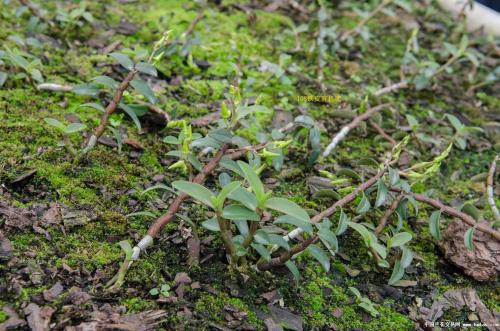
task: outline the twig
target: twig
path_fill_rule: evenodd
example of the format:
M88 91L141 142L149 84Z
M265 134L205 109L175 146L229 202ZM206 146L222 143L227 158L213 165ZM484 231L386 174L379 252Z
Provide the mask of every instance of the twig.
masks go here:
M380 220L378 225L374 231L374 234L378 237L386 225L390 217L394 212L397 208L400 202L404 196L404 194L400 193L394 199L389 209L387 209L383 216Z
M340 41L344 41L351 37L358 35L360 32L361 27L362 27L371 19L376 15L386 6L392 2L394 0L384 0L370 13L364 18L352 29L343 33L340 37Z
M323 154L324 157L327 157L333 151L340 141L344 139L348 135L349 131L355 128L363 121L371 117L375 113L389 106L389 103L385 103L369 109L365 112L355 117L348 125L344 126L338 134L334 137L330 143L326 148Z
M499 155L497 155L494 159L490 166L487 178L487 188L488 202L493 213L496 221L500 221L500 214L498 209L496 205L494 194L494 177L496 169L496 165L498 158L499 160Z
M311 223L314 224L318 223L327 217L331 216L337 208L341 207L355 200L359 193L374 185L386 172L390 158L388 158L385 163L384 169L380 171L375 175L360 185L352 192L336 202L328 208L315 216L311 219ZM312 235L310 238L286 251L284 251L281 255L266 262L257 263L257 267L261 272L284 264L296 254L301 252L307 248L311 244L315 242L319 239L318 235ZM292 231L287 235L283 238L288 241L297 237L304 231L300 228L296 228L296 229Z
M129 72L125 78L120 84L117 89L112 99L106 108L104 113L101 118L99 126L95 129L93 134L90 137L87 143L86 147L83 151L84 154L94 147L96 143L99 138L103 133L108 123L108 120L111 114L115 112L122 98L125 91L129 86L130 83L134 78L137 73L137 69L133 68Z
M496 240L500 241L500 232L481 224L479 224L469 215L464 213L444 204L438 200L430 198L424 195L411 192L407 193L400 189L401 188L391 187L390 190L394 192L403 193L412 196L416 200L427 204L435 208L440 210L446 214L450 216L455 217L461 220L471 226L475 226L477 230L488 234L492 236Z
M180 193L168 208L167 212L156 220L149 228L146 237L145 235L133 249L132 257L128 258L126 257L117 274L108 282L108 286L111 286L110 290L119 288L123 283L125 275L133 262L139 258L141 252L153 244L153 239L166 224L173 220L175 215L180 208L182 203L190 196L184 193ZM228 148L228 144L223 144L212 160L204 166L201 172L193 179L192 183L200 184L204 182L208 174L212 173L224 155Z
M190 24L185 32L184 31L183 37L186 38L190 36L193 33L196 26L201 20L204 16L204 9L200 10L195 18Z
M369 122L372 127L385 139L391 143L392 145L396 145L397 143L395 139L393 138L382 129L378 124L371 120Z
M40 90L52 91L63 92L70 92L73 90L73 86L64 84L64 85L59 84L55 83L43 83L38 85L37 84L37 89Z
M404 80L402 80L399 82L386 87L380 89L375 92L374 93L373 95L377 97L381 96L388 93L404 88L408 87L408 82Z

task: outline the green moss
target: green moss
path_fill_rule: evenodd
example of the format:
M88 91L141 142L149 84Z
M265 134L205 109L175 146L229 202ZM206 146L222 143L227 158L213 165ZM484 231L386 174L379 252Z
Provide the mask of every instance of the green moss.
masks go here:
M222 312L226 305L230 305L247 314L245 321L260 330L263 329L263 324L257 317L255 312L244 302L240 299L231 297L224 293L222 293L216 296L208 293L203 293L197 300L195 304L195 310L200 314L209 320L214 322L223 323L224 319Z
M127 298L120 300L120 303L126 307L127 309L127 313L131 313L129 314L141 312L158 308L156 303L154 299L144 299L136 297L131 297L133 298Z

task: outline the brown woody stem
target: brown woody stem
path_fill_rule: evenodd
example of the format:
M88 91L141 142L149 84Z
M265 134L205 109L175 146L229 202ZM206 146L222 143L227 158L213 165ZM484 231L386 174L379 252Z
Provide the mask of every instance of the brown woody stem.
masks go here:
M430 198L424 195L410 192L412 193L405 193L405 194L413 196L414 199L420 202L425 203L435 208L440 210L444 213L450 216L455 217L461 220L467 224L471 226L475 226L477 230L488 234L496 240L500 241L500 232L495 230L492 228L478 223L469 215L464 213L444 204L438 200ZM394 192L403 193L403 191L399 188L391 187L390 190Z
M390 217L394 212L398 206L400 202L404 196L405 195L401 193L396 196L392 202L389 209L387 209L380 221L374 232L374 234L378 237L386 225Z

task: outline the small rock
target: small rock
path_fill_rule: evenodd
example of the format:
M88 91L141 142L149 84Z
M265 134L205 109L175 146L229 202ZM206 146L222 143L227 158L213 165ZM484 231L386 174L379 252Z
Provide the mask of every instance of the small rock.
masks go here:
M13 248L11 243L7 238L3 237L3 233L0 233L0 261L9 261L12 256L12 252Z
M151 179L155 182L161 182L165 179L165 175L161 174L157 174L159 175L156 175Z
M184 272L179 272L181 273L177 273L174 279L174 281L176 285L185 284L190 284L192 281L188 274Z
M43 292L43 296L46 301L51 301L58 297L63 291L64 289L61 283L59 282L58 282L48 290L46 290Z

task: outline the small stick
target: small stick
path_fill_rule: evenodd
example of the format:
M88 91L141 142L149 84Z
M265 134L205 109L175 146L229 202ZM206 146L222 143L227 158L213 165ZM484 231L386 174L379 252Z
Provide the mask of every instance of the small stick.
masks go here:
M500 221L500 214L498 209L496 205L494 194L494 177L496 169L496 165L498 158L499 160L499 155L497 155L494 159L489 169L487 180L487 188L488 202L493 213L495 217L496 221Z
M332 215L338 207L341 207L353 201L361 191L364 191L375 184L386 172L390 158L389 157L385 163L384 169L380 171L375 175L360 185L352 192L336 202L331 206L315 216L311 219L311 223L314 224L318 223L325 218ZM301 252L306 249L311 244L317 242L319 238L318 235L314 235L303 242L293 247L289 251L284 251L281 255L266 262L257 263L257 267L261 272L284 264L296 254ZM283 238L288 241L297 237L304 231L300 228L296 228L296 229L292 231L287 235Z
M186 38L190 36L193 33L196 26L201 20L204 16L204 10L200 10L194 20L192 21L188 27L188 29L184 32L183 37Z
M397 144L396 140L386 133L378 124L371 120L369 122L372 127L385 139L391 143L392 145L396 145Z
M106 108L104 113L101 118L99 126L95 129L93 134L90 137L87 143L86 147L83 151L84 154L94 147L97 141L104 132L108 122L109 117L115 112L122 98L125 91L129 86L130 83L134 78L137 73L137 69L133 68L129 72L125 78L120 84L117 89L112 99Z
M399 82L386 87L380 89L375 92L374 93L373 95L377 97L381 96L388 93L404 88L408 87L408 82L404 80L402 80Z
M383 0L369 15L364 18L352 29L348 31L347 31L340 36L340 41L344 41L348 39L349 37L353 37L359 34L360 32L361 27L362 27L371 19L376 15L386 6L392 2L394 0Z
M380 221L378 225L374 231L374 234L378 237L386 225L390 217L394 212L397 208L400 202L404 196L404 194L400 193L394 199L389 209L387 209Z
M435 208L440 210L446 214L450 216L455 217L461 220L471 226L475 226L477 230L488 234L500 242L500 232L481 224L479 224L469 215L464 213L444 204L438 200L430 198L424 195L415 193L406 193L399 188L391 187L390 190L394 192L403 193L410 195L416 200L427 204Z
M73 86L69 85L63 85L55 83L42 83L37 86L37 89L40 90L52 91L61 92L71 92L73 88Z
M385 108L391 104L385 103L371 108L365 112L355 117L348 125L344 126L338 134L334 137L330 143L326 148L323 154L324 157L327 157L333 151L340 141L344 139L348 135L349 131L355 128L363 121L370 118L373 114Z

